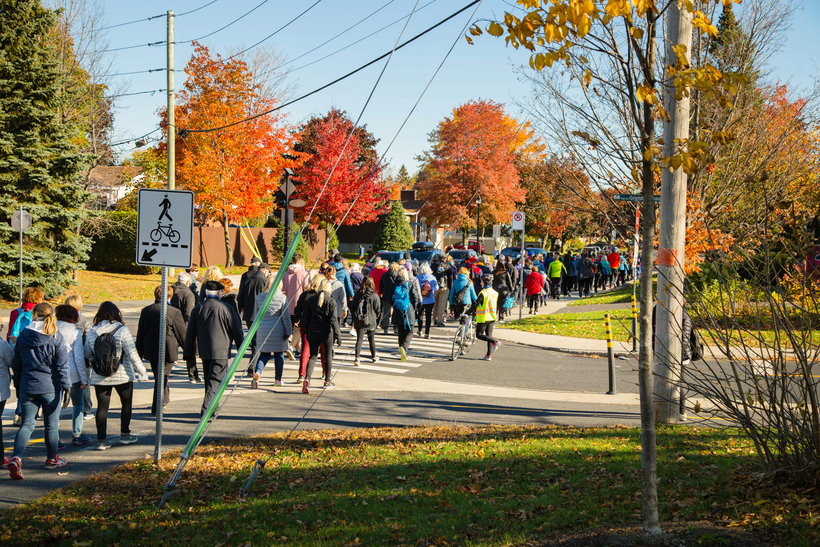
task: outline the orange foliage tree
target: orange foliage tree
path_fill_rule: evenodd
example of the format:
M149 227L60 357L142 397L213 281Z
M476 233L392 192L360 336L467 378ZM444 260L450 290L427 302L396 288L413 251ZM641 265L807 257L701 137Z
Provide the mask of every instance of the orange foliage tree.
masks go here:
M233 255L228 230L229 223L241 223L253 218L266 217L274 206L275 196L283 169L299 167L301 159L284 159L283 154L291 149L294 137L283 113L275 112L223 129L200 132L195 130L221 126L250 117L275 106L277 100L263 95L260 85L254 85L251 72L246 63L238 59L223 60L219 55L212 57L207 47L194 42L195 52L184 69L188 77L178 96L175 112L177 127L191 131L176 150L176 172L179 186L194 192L196 204L213 219L223 223L227 266L233 266ZM167 112L163 109L160 114L165 122Z
M502 104L487 100L469 101L454 109L452 117L446 117L430 135L429 140L432 148L419 157L423 173L416 185L419 198L427 202L424 209L426 217L435 223L460 228L466 239L467 230L475 224L476 208L474 196L478 193L482 197L481 213L484 225L508 221L517 204L524 201L527 192L520 185L516 159L536 154L541 148L534 138L528 122L522 125L514 118L506 114Z
M295 196L306 201L306 206L301 209L297 216L301 221L316 206L309 223L315 227L324 224L336 227L341 224L354 225L375 220L385 209L390 191L382 182L380 176L384 167L378 163L378 157L375 147L378 141L363 127L354 127L353 123L344 112L334 108L325 117L315 117L301 126L298 138L305 159L304 163L297 171ZM353 135L346 147L342 150L344 143L352 130ZM355 207L351 206L355 198Z

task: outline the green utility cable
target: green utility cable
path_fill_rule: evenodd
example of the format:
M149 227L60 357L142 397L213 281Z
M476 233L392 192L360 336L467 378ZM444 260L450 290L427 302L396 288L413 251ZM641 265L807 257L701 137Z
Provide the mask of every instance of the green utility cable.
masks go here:
M276 293L286 271L285 264L289 264L301 238L301 232L297 232L294 236L275 278L273 284L257 314L220 385L208 408L201 418L195 430L182 453L179 462L164 489L162 497L156 508L161 508L165 501L175 492L175 485L187 462L193 454L197 447L212 415L217 408L228 385L232 380L236 371L246 352L271 301Z

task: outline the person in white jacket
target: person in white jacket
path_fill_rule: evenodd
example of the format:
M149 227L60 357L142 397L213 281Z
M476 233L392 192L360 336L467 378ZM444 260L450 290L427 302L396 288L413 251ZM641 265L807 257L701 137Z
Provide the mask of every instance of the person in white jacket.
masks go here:
M133 382L147 379L147 372L137 352L133 338L128 328L124 326L121 312L113 302L107 301L101 304L94 318L92 327L88 333L84 349L84 356L93 362L90 383L95 389L98 405L96 417L97 435L97 450L105 450L111 446L107 438L107 417L112 391L116 390L121 402L121 429L120 444L131 444L137 441L137 437L130 433L130 425L133 397ZM119 368L109 377L102 376L93 370L94 350L96 338L105 333L112 333L115 339L117 354L121 356Z
M13 356L13 352L9 344L0 336L0 416L2 416L6 400L10 398L11 368ZM0 419L0 460L4 469L9 463L9 458L5 457L4 450L2 423L2 419ZM2 319L0 319L0 330L2 330Z
M76 446L82 446L88 443L91 439L82 433L83 419L83 409L84 405L83 394L88 382L85 363L82 334L77 325L79 318L79 312L72 306L63 304L56 306L55 311L58 331L62 336L67 351L71 385L70 396L73 408L72 421L72 438L71 445Z

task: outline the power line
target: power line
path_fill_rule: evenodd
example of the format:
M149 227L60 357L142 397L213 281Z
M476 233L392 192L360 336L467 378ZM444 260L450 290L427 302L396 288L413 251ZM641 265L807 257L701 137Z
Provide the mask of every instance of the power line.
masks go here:
M406 46L430 32L471 7L481 2L483 0L472 0L474 1L434 25L398 46L396 48L367 63L339 78L308 93L274 108L268 110L223 126L201 129L180 129L180 134L184 139L190 133L199 133L210 132L225 129L239 124L244 123L276 111L293 104L329 87L355 74L377 62L393 54L393 52Z
M151 90L136 92L119 94L110 96L106 98L116 98L120 97L146 94L150 94L152 95L158 92L164 92L168 90L164 89L158 89L156 90Z
M179 17L187 15L198 11L215 3L220 0L212 0L212 1L205 4L204 5L189 11L174 15L175 17Z
M138 23L150 21L158 18L167 17L166 12L161 14L117 24L102 27L93 32L111 29ZM220 0L213 0L199 7L189 11L174 15L176 18L196 12L215 3Z
M116 143L113 143L109 146L118 146L126 144L142 139L146 138L155 133L162 130L162 127L159 127L141 136L125 140L120 141Z
M231 22L216 30L212 32L195 39L184 41L187 43L204 39L209 37L229 27L242 19L260 7L268 2L270 0L264 0L258 4L250 10Z

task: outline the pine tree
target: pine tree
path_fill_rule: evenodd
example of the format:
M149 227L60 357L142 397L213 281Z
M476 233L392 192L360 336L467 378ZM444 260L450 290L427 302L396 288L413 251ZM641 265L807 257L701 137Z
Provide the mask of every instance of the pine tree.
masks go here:
M412 229L406 219L405 212L403 207L400 201L393 201L391 208L387 215L383 218L378 227L375 239L373 246L374 250L387 250L391 251L408 250L414 242Z
M77 184L91 157L77 152L77 142L81 140L81 132L73 125L60 124L58 115L60 74L54 49L46 38L53 32L57 19L54 11L43 8L38 0L0 0L0 297L16 299L18 295L18 233L9 226L9 218L20 205L32 215L33 226L24 234L23 264L24 284L39 286L50 299L57 296L72 284L72 271L84 267L91 240L77 233L85 213L81 207L91 196Z

